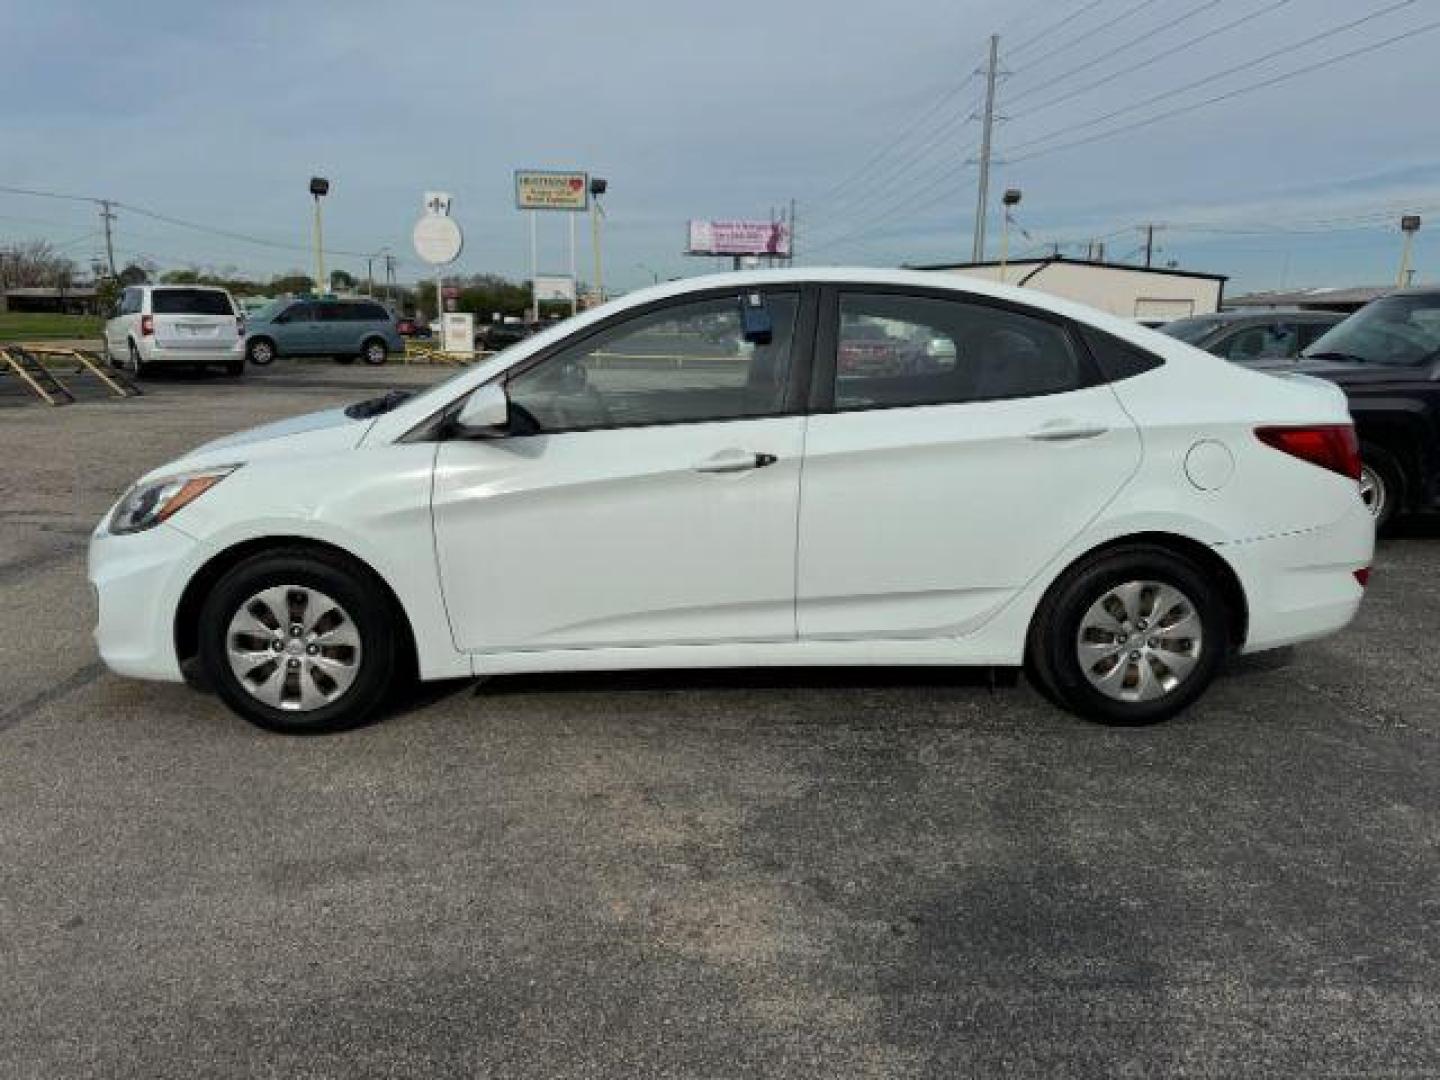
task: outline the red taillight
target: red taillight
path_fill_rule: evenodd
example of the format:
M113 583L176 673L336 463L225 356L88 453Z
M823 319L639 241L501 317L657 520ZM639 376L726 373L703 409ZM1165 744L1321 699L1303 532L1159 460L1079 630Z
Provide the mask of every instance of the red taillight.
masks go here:
M1341 474L1359 482L1361 471L1361 460L1358 440L1352 424L1307 426L1269 426L1256 429L1256 435L1265 444L1313 464Z
M140 323L140 329L143 336L149 336L153 335L154 329L153 315L142 315Z
M1353 571L1354 576L1359 585L1363 588L1367 587L1371 572L1371 567L1366 567Z

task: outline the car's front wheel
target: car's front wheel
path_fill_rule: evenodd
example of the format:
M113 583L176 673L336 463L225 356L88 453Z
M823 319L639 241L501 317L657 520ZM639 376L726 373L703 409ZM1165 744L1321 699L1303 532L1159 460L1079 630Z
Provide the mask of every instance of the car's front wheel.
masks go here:
M1377 531L1382 530L1392 523L1401 505L1404 488L1403 474L1397 461L1391 454L1382 448L1365 442L1361 448L1362 466L1359 484L1361 498L1375 521Z
M350 566L305 549L287 549L256 555L235 566L221 578L202 607L199 630L200 660L205 675L229 706L254 724L273 731L297 734L339 730L365 723L382 706L395 679L398 656L395 615L378 588Z
M1053 701L1084 717L1107 724L1138 725L1167 720L1195 701L1211 682L1230 645L1224 600L1208 576L1188 559L1159 546L1137 545L1115 549L1068 572L1051 590L1037 612L1030 637L1027 671Z

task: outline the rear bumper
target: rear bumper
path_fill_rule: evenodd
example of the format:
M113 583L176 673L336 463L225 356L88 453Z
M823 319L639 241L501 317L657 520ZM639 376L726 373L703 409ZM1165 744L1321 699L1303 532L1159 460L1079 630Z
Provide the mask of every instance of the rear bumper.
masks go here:
M213 364L228 363L244 359L245 353L245 340L237 335L232 342L215 347L203 348L184 346L165 346L150 338L136 344L146 363L155 365L176 364Z
M1257 652L1315 639L1340 631L1352 620L1365 593L1354 572L1371 566L1374 549L1374 522L1357 495L1352 509L1335 523L1314 529L1219 545L1216 550L1234 567L1247 597L1250 621L1243 653Z

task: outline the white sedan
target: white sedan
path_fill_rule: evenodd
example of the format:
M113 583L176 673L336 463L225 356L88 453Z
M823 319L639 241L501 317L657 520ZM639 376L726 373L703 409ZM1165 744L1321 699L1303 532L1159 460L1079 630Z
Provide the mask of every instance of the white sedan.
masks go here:
M1359 496L1357 445L1342 392L1321 381L1251 372L1125 321L1031 291L918 272L795 269L691 279L636 292L533 337L415 397L401 394L271 425L207 444L139 480L98 527L89 548L100 654L114 672L143 679L198 678L250 721L281 732L335 729L372 718L396 681L581 669L798 665L1021 665L1050 699L1084 716L1116 724L1160 721L1197 699L1227 655L1284 646L1341 630L1359 607L1373 550L1373 523Z

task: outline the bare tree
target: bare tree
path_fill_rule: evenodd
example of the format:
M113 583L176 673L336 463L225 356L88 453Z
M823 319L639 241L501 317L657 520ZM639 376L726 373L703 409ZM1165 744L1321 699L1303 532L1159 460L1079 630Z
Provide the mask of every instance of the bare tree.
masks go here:
M60 254L51 244L43 240L31 240L0 250L0 288L51 286L67 289L75 277L76 266L73 260Z

